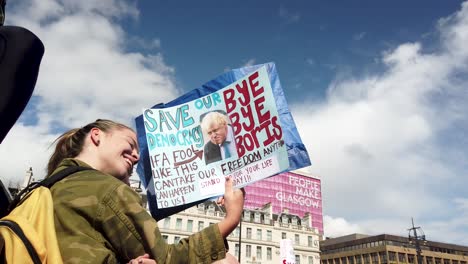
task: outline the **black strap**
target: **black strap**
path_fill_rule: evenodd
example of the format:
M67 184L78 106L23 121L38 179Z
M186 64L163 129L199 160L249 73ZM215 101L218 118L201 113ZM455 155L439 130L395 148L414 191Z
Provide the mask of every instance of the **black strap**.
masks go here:
M40 182L40 185L49 188L53 186L56 182L60 181L66 177L80 171L87 170L92 170L92 168L80 166L72 166L64 169L46 178Z
M1 218L8 214L8 208L11 203L12 199L11 195L8 189L3 184L1 180L0 181L0 218ZM1 257L0 259L1 261Z
M41 264L41 261L36 251L31 243L19 225L15 222L8 220L1 220L0 222L0 226L5 226L12 230L22 241L24 244L34 264Z
M63 179L68 176L80 171L88 170L92 170L92 168L79 166L72 166L64 169L39 182L34 182L30 184L16 195L8 208L8 212L10 212L19 204L20 204L24 197L32 191L38 187L43 186L49 188L53 186L57 182Z

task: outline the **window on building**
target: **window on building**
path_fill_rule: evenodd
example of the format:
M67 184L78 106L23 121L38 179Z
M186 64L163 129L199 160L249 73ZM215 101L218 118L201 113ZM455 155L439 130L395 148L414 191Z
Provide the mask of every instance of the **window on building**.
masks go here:
M300 245L300 238L299 234L295 234L295 245Z
M308 246L311 247L313 246L313 237L312 236L308 236Z
M168 217L164 219L164 227L165 229L169 229L170 227L170 217Z
M296 264L300 264L300 255L295 255L295 262Z
M398 253L398 261L401 262L406 262L405 253Z
M354 264L354 256L349 256L347 257L348 259L348 264Z
M284 232L282 232L282 239L286 239L286 233Z
M262 240L262 230L261 229L257 229L257 240Z
M363 254L363 260L364 264L370 264L370 258L369 254Z
M167 244L168 242L168 236L166 235L161 236L163 237L163 239Z
M193 220L188 220L187 222L187 226L186 231L191 232L193 231Z
M287 217L283 215L281 218L281 222L284 224L287 224L288 222L288 217Z
M313 257L312 256L308 256L308 264L313 264Z
M180 237L179 236L175 236L174 239L174 244L178 244L180 240Z
M426 263L429 264L434 264L434 262L433 257L426 256Z
M251 257L251 245L246 245L246 257Z
M239 245L237 242L235 245L235 254L233 254L237 257L239 254Z
M199 221L198 224L198 231L202 231L200 230L204 229L204 222L203 221Z
M379 252L380 259L380 263L382 264L386 264L387 262L387 256L385 251L381 252Z
M458 261L459 260L452 260L452 264L459 264Z
M272 248L271 247L267 247L267 260L272 260Z
M407 255L408 259L408 263L414 263L415 259L415 256L413 254L409 254Z
M443 262L444 260L444 264L450 264L450 260L448 259L444 259Z
M435 264L441 264L441 258L435 258Z
M215 211L215 208L213 204L210 204L208 207L208 213L211 215L213 215Z
M362 256L361 255L357 255L355 256L356 264L362 264Z
M261 246L257 246L256 249L256 256L257 260L261 260L262 258L262 248Z
M298 221L297 217L293 217L292 220L292 224L294 225L298 225Z
M247 233L246 237L247 239L251 239L252 237L252 229L251 228L247 228Z
M181 230L182 228L182 220L181 218L177 218L176 221L176 230Z
M249 221L249 212L245 210L244 209L242 216L242 220L245 221Z
M341 257L341 264L347 264L346 260L347 262L347 258L345 257Z
M234 232L234 236L239 237L240 235L240 228L238 227L237 226Z
M270 230L265 231L267 232L267 241L272 241L272 231Z
M375 251L374 253L371 253L371 257L372 263L378 263L379 259L378 255Z
M389 252L388 256L389 254L389 261L391 261L395 262L396 260L396 253L394 252L389 251L388 254Z
M254 220L256 223L260 223L261 221L260 217L260 213L256 212L254 216Z

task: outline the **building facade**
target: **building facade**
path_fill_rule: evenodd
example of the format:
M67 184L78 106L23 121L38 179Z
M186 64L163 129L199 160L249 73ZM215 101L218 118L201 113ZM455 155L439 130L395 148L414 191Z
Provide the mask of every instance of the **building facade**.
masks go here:
M280 263L280 243L281 239L291 239L294 245L294 252L296 260L296 264L320 264L319 241L321 237L317 228L311 227L310 214L302 218L293 214L289 214L287 210L279 214L273 213L271 204L267 204L258 209L245 209L243 215L241 223L227 239L230 253L243 263L253 264L268 263ZM164 239L169 243L177 243L179 240L212 224L217 223L224 217L224 212L213 202L205 202L159 221L158 224Z
M318 229L319 233L323 234L322 196L321 193L321 183L320 179L316 178L304 171L296 170L297 171L281 173L273 177L267 178L249 185L245 187L246 195L245 208L252 209L260 208L265 204L270 203L274 214L280 214L286 209L292 214L302 217L310 216L311 226Z
M410 241L408 237L403 237L385 234L374 236L370 236L359 234L355 234L346 236L320 241L321 257L322 264L394 264L405 263L418 264L418 258L415 243ZM431 241L419 241L421 249L422 264L467 264L468 258L468 247L452 244L443 243Z

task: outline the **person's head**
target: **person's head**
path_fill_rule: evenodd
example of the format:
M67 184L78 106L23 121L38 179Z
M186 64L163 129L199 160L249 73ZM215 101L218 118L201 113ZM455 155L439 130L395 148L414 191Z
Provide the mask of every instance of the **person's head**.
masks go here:
M225 140L227 136L228 131L227 127L228 123L228 119L227 116L222 114L218 112L210 112L202 119L201 127L204 132L210 139L213 144L222 144Z
M85 162L95 169L111 175L127 183L135 165L139 159L139 151L135 133L132 129L125 125L108 120L99 119L83 127L70 130L55 140L56 144L56 148L49 161L47 171L47 175L51 175L58 166L61 161L66 158L76 158Z

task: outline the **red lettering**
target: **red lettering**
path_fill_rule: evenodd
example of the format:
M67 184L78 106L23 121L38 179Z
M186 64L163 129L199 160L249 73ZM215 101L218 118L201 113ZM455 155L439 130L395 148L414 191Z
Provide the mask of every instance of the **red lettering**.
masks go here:
M269 126L271 123L271 121L269 119L266 123L265 121L261 126L261 129L265 129L266 134L267 136L265 141L263 141L263 146L267 146L273 142L274 140L275 142L275 137L273 137L269 128Z
M230 113L229 117L231 121L231 123L233 127L233 131L234 135L236 135L240 133L242 128L240 122L239 113L237 112L235 112L231 114Z
M232 89L228 89L223 92L223 95L226 107L227 113L229 113L233 111L236 107L236 101L234 100L235 94L234 90Z
M250 103L250 95L248 90L248 86L246 80L243 80L242 83L242 87L240 84L236 84L236 88L238 92L242 95L242 99L241 97L237 100L242 104L240 105L245 106Z
M276 140L281 140L282 136L282 130L277 121L278 121L278 117L274 116L271 120L272 121L268 121L263 124L262 124L261 128L264 129L267 135L267 139L263 142L263 146L267 146ZM269 130L272 125L273 129Z
M265 97L263 96L254 101L256 113L258 117L260 125L261 124L270 119L270 111L265 111L267 112L262 113L262 110L265 108L263 103L265 102Z
M241 108L242 117L244 118L244 122L243 122L242 126L244 130L249 131L253 129L255 124L254 121L252 110L250 105L249 105L246 107ZM248 120L248 125L247 126L247 122ZM247 120L245 120L246 118Z
M280 125L278 123L278 116L274 116L272 119L273 128L274 127L276 128L275 131L274 135L277 140L281 140L282 136L282 129Z
M243 144L243 136L241 135L235 137L236 146L238 157L240 158L245 154L245 150Z
M256 135L251 135L254 133L250 134L248 133L243 135L244 137L244 145L246 150L249 151L253 151L255 148L256 142L258 142ZM254 132L253 130L252 132Z
M248 77L251 90L254 98L258 96L259 95L264 92L264 89L262 85L262 87L258 87L259 83L257 79L259 75L258 71Z

